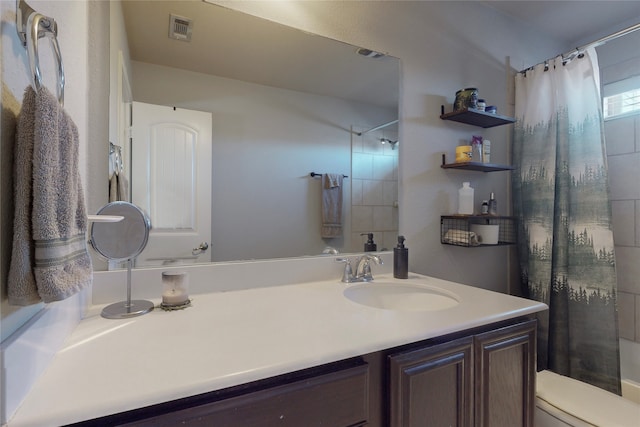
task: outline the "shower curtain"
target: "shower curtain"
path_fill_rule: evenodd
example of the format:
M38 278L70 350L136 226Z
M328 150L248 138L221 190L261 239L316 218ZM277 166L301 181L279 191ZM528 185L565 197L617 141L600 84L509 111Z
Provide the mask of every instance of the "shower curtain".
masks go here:
M546 303L551 308L539 317L538 350L538 369L548 369L620 394L620 378L616 294L616 276L601 102L599 91L599 71L595 49L588 49L584 55L563 65L560 57L516 75L516 119L512 156L515 169L512 175L514 213L518 218L518 252L523 290L528 297Z

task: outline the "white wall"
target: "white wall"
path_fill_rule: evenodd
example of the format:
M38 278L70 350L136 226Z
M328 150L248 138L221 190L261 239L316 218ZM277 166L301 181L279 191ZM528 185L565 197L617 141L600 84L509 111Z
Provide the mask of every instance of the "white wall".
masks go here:
M59 26L58 39L65 69L65 108L77 124L80 140L80 151L81 175L86 188L90 177L88 172L94 160L90 160L90 142L100 137L100 123L90 123L92 114L98 114L101 118L107 112L99 106L107 102L104 78L108 72L91 60L98 68L91 74L88 69L89 59L104 54L103 36L106 29L99 18L100 14L93 14L89 11L99 11L101 3L72 2L29 1L30 5L40 13L54 18ZM6 281L10 260L12 232L13 205L12 184L12 172L13 142L16 119L19 112L24 90L30 83L26 51L19 41L15 24L15 1L1 1L0 6L2 21L2 163L2 202L0 208L2 213L0 259L0 292L1 340L6 338L42 308L41 304L23 308L8 305L6 297ZM39 47L40 64L45 86L55 92L56 82L55 66L52 53L47 40L41 40ZM87 203L93 201L93 194L88 194ZM89 32L90 21L94 24L93 32ZM88 94L96 94L91 98Z
M321 213L321 179L308 177L310 172L351 174L351 125L369 128L396 119L397 111L339 99L254 84L171 68L132 61L132 84L134 101L173 106L212 113L213 122L212 201L212 227L211 254L214 261L273 258L320 254L327 244L342 251L350 248L350 179L344 180L343 239L322 239L320 235Z
M550 40L518 23L474 2L352 2L330 1L288 2L225 2L221 4L305 30L391 54L402 60L401 118L400 183L400 232L407 236L411 268L416 271L488 288L504 290L508 272L504 248L485 248L473 251L439 245L439 215L452 212L457 188L462 180L471 179L479 195L495 191L504 209L507 192L508 174L476 175L443 171L438 167L442 151L452 154L459 141L467 139L478 130L438 120L441 103L451 104L455 90L472 85L479 87L483 96L498 106L500 112L510 112L508 84L505 72L505 56L511 56L511 64L518 70L563 50ZM107 174L106 163L108 134L100 135L107 118L91 105L107 102L98 74L110 69L105 56L101 59L88 46L102 47L104 20L109 20L109 12L88 14L90 8L104 8L107 2L33 1L29 3L40 12L56 17L60 30L59 39L67 75L66 108L76 120L81 136L81 157L91 154L85 169L89 210L96 210L106 198L106 189L99 184ZM18 41L14 25L16 4L12 1L2 1L2 106L2 182L10 182L13 132L24 89L29 83L25 53ZM7 305L5 295L11 243L12 195L3 187L1 208L1 292L2 340L35 313L39 308L16 309ZM484 134L492 140L495 161L508 161L505 130L498 129ZM45 82L50 87L51 67L44 58ZM91 19L101 22L91 33L88 29ZM48 54L48 48L42 48L43 57Z
M498 108L499 113L508 114L512 109L512 79L506 72L506 57L510 56L511 67L520 70L562 51L562 46L518 22L476 2L350 2L328 1L293 2L215 1L222 5L315 33L390 54L401 59L400 164L400 233L406 235L410 258L410 270L489 289L506 291L510 273L506 247L469 249L441 245L439 239L440 215L454 213L458 187L462 181L472 181L478 203L492 191L496 192L500 214L507 214L509 172L502 172L489 174L442 170L439 166L442 152L453 156L455 146L475 134L481 134L492 141L492 160L497 163L509 163L507 139L511 130L506 127L484 131L471 127L439 120L440 105L445 103L450 111L455 91L468 86L478 87L483 98Z
M21 107L24 90L30 83L27 55L18 37L15 21L16 17L15 2L2 0L0 4L2 36L1 40L2 114L0 118L0 171L2 186L0 190L0 332L0 363L0 422L4 422L17 406L23 396L47 365L69 333L79 322L90 299L90 290L63 301L46 305L38 304L26 307L9 306L7 302L7 278L11 255L13 216L13 187L12 170L16 119ZM28 3L37 11L56 20L58 28L58 39L64 65L66 83L64 97L66 110L73 119L78 129L80 143L79 150L81 168L80 172L85 188L85 199L88 207L106 195L106 188L102 190L92 182L93 177L106 173L105 162L98 157L100 152L106 156L107 121L103 119L108 112L108 32L108 2L39 1L33 0ZM40 40L39 56L44 85L54 92L56 87L56 67L48 41ZM44 327L29 328L32 319L40 319ZM13 339L12 334L21 328L21 340Z

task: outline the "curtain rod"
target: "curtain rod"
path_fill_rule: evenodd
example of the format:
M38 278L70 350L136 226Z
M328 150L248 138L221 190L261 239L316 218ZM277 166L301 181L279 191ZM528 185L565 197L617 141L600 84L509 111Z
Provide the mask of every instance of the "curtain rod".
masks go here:
M610 41L626 35L636 31L640 29L640 23L638 23L629 27L596 40L574 49L566 53L562 54L563 63L570 61L576 57L582 54L587 48L600 46ZM533 68L535 66L532 66L518 72L523 73ZM554 57L539 63L539 64L546 63Z
M398 121L397 119L381 125L380 125L362 132L355 132L358 136L362 136L364 134L377 130L387 127L394 124L398 123L399 119Z

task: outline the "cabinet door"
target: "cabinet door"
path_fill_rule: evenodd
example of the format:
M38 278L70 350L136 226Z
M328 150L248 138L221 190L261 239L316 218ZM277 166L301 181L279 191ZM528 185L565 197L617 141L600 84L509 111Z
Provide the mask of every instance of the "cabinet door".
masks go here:
M473 382L472 372L473 354L472 350L473 338L469 337L400 354L390 356L390 426L395 427L443 426L471 426L473 414L472 400Z
M241 395L223 400L197 406L122 425L141 427L185 426L196 427L276 427L323 426L347 427L366 424L369 410L368 391L368 365L364 365L316 376L291 383Z
M475 362L476 366L475 377L475 425L487 427L495 426L526 427L533 427L533 413L535 400L536 320L526 322L477 335L475 347Z

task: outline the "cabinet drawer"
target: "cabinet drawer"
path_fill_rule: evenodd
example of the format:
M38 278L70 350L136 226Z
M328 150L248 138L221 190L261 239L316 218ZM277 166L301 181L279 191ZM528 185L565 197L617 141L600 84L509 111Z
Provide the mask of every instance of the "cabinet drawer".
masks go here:
M261 426L349 426L367 423L369 407L369 370L368 365L364 364L359 366L320 375L218 401L189 408L128 424L128 426L170 426L174 425L189 426L244 427Z

